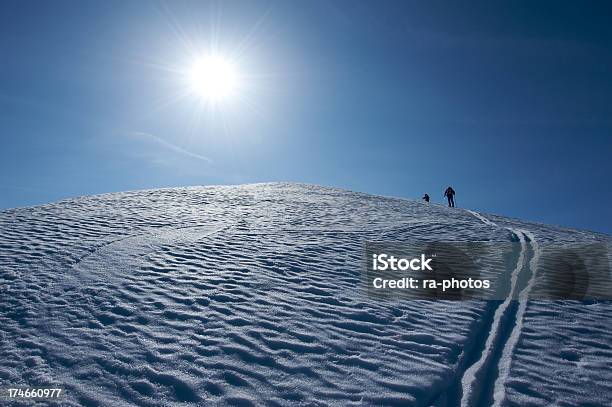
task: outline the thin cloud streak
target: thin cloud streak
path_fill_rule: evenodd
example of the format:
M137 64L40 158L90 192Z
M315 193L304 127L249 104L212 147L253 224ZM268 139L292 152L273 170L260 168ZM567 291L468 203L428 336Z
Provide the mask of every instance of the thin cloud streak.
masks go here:
M205 156L200 154L194 153L176 145L169 142L160 137L153 134L144 132L131 131L124 133L131 137L140 137L147 138L153 140L160 145L169 149L179 154L183 155L211 164L213 163L213 160Z

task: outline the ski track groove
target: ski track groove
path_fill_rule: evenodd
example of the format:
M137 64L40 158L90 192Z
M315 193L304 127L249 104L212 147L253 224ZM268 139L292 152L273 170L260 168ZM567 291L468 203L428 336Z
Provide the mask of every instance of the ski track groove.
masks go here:
M529 263L529 267L531 271L531 276L526 286L519 295L519 306L515 318L516 322L503 351L498 368L498 376L494 384L493 397L494 401L493 406L501 406L505 398L505 384L508 379L513 355L523 329L524 317L528 302L528 297L534 283L540 254L540 250L534 234L525 230L520 230L524 235L528 237L533 253Z
M496 308L491 326L480 358L465 370L461 379L462 389L461 406L482 405L487 402L486 398L493 396L493 406L500 406L505 398L505 383L508 378L514 350L522 332L524 314L527 306L529 292L532 288L538 263L539 249L534 234L526 230L504 227L519 239L521 248L515 269L511 272L511 291L506 299ZM484 394L480 382L497 371L492 391L492 395ZM526 286L518 292L518 277L527 266L531 274ZM477 212L467 209L465 210L487 225L498 228L498 225ZM526 236L533 252L532 258L526 263L527 243ZM511 325L512 329L508 338L504 340L502 333L505 329L505 325ZM500 346L502 354L496 364L492 366L494 354L499 351ZM513 301L518 301L518 309L515 313L510 309ZM512 318L508 320L507 315L509 311Z

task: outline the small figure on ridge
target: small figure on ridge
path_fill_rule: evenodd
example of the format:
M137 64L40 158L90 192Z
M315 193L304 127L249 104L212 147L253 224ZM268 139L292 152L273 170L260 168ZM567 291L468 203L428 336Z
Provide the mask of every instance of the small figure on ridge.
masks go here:
M455 193L455 192L451 186L449 186L446 190L444 194L445 198L446 196L448 200L448 206L451 207L455 207L454 197Z
M429 195L426 193L425 193L422 199L427 203L429 203L430 199Z

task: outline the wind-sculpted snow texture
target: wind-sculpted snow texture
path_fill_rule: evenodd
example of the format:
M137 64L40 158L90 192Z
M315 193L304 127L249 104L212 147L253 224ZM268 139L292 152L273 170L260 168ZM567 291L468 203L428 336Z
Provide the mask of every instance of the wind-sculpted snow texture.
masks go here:
M541 301L411 301L368 297L360 285L361 257L365 240L521 241L523 250L515 255L517 276L537 261L538 243L551 240L602 241L609 237L533 224L446 207L314 186L289 184L259 184L246 186L181 188L119 193L73 199L49 205L0 212L0 387L57 385L66 389L61 405L142 406L197 405L537 405L612 405L612 305L603 302Z

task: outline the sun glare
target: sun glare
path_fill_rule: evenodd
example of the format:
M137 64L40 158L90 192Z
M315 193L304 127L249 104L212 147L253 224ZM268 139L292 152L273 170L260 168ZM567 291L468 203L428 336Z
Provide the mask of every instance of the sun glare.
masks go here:
M237 84L237 73L234 64L222 57L218 56L206 56L198 59L194 62L190 72L189 78L193 92L203 99L214 103L226 100L232 96L235 92Z

